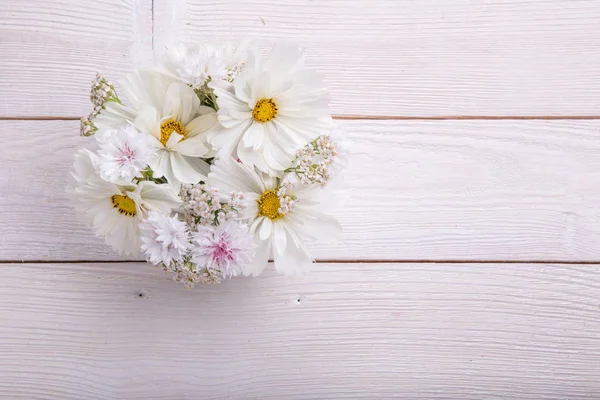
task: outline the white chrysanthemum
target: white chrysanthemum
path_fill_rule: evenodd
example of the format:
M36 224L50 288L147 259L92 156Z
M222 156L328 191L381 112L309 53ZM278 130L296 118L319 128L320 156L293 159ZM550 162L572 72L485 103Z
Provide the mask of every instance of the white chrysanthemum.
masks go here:
M215 43L211 44L205 43L189 43L181 42L172 47L168 48L159 67L159 71L166 73L179 79L183 82L195 88L199 88L210 79L212 85L220 86L224 83L232 80L246 60L248 48L248 44L244 42L237 44L230 42Z
M268 176L257 174L252 167L240 163L230 158L216 160L208 179L208 185L218 188L225 193L242 191L248 202L243 218L250 224L250 231L255 237L257 248L257 254L251 267L244 270L245 275L259 275L267 264L269 257L273 257L276 270L287 275L294 275L308 270L313 260L307 252L305 245L307 241L316 240L325 242L335 240L341 231L340 223L327 213L343 204L346 198L344 191L338 189L337 182L331 181L324 187L317 185L290 187L277 187L278 180Z
M159 213L152 211L140 226L142 244L141 248L147 258L151 263L156 265L162 263L169 265L172 261L181 262L184 256L190 248L190 237L185 222L181 221L177 217Z
M97 163L100 175L104 179L112 182L123 181L131 182L134 177L140 176L141 171L147 166L151 156L153 153L153 149L146 135L140 133L132 125L123 125L116 129L108 131L95 135L100 144L99 156Z
M213 155L207 143L206 132L217 123L216 113L210 108L201 106L198 97L192 88L176 79L154 71L138 70L128 75L122 84L124 97L132 104L130 108L117 103L110 103L97 117L95 123L99 130L110 129L128 122L133 124L140 132L148 134L150 142L154 149L154 155L148 162L156 177L164 176L177 190L180 183L196 183L206 177L210 166L200 158L209 158Z
M191 253L192 256L191 261L199 267L203 267L209 270L218 270L223 274L223 278L228 278L243 274L245 268L249 268L252 262L254 245L253 239L248 230L248 226L237 221L229 220L217 226L197 226L198 231L192 234L194 246Z
M231 85L225 88L214 88L217 96L219 122L223 128L209 134L209 139L222 156L231 155L246 164L257 167L260 171L274 175L284 170L294 157L297 150L317 137L330 131L332 122L328 106L329 97L321 77L314 71L304 68L304 55L301 49L282 46L275 46L267 58L261 58L255 53L250 53L242 70Z
M96 155L87 150L80 150L76 156L67 192L75 202L76 211L83 221L94 230L96 236L104 237L107 244L121 254L134 255L139 254L140 246L140 237L139 224L149 211L156 211L162 213L170 213L172 209L180 206L180 200L167 185L157 185L153 182L145 181L141 182L137 185L120 185L106 181L99 176L95 166L98 160Z

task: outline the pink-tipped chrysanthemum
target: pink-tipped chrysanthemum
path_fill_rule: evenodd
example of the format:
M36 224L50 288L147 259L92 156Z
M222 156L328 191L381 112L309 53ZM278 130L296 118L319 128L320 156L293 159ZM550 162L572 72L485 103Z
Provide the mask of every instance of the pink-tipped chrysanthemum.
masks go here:
M140 225L142 245L141 248L149 261L156 265L161 264L170 265L173 261L178 262L182 261L190 246L189 236L185 222L179 220L175 217L154 212L150 212L147 219Z
M193 247L191 255L191 261L198 266L203 266L209 270L217 270L222 272L224 278L245 274L244 269L248 267L251 263L254 255L254 243L246 225L233 220L229 220L217 226L198 226L198 232L193 233Z

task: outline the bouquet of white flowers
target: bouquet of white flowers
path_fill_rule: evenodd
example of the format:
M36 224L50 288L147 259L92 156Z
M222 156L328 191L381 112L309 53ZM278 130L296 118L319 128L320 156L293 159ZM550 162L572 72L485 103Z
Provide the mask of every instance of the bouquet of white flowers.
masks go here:
M308 242L336 240L341 230L340 225L329 213L343 204L346 196L338 173L343 166L338 145L331 140L333 122L328 109L328 93L319 74L305 67L303 50L276 44L266 57L251 45L182 43L168 50L155 67L133 70L121 83L123 97L118 96L115 87L99 74L94 81L91 89L92 113L81 121L81 135L95 137L95 150L80 149L76 156L67 191L74 200L79 217L120 254L133 255L143 254L149 262L173 274L174 279L191 286L201 283L216 283L233 276L258 276L272 258L276 270L289 276L307 270L313 261L307 250Z

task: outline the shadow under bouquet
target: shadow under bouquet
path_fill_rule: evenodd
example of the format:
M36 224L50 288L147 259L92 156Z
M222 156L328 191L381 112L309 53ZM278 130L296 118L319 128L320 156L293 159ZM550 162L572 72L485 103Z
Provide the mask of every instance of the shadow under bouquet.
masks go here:
M289 276L309 270L313 259L306 248L314 241L331 242L339 236L342 227L330 213L344 204L346 197L340 172L345 167L338 143L332 140L333 122L329 112L329 95L318 72L305 68L304 50L286 45L274 45L265 57L257 48L246 43L181 43L169 49L156 65L131 71L119 84L119 91L100 74L94 80L90 96L94 109L81 123L81 135L95 137L93 149L80 149L76 155L67 190L75 202L78 216L121 255L143 255L147 261L171 273L174 279L191 287L199 283L217 283L234 276L258 276L272 259L275 270Z

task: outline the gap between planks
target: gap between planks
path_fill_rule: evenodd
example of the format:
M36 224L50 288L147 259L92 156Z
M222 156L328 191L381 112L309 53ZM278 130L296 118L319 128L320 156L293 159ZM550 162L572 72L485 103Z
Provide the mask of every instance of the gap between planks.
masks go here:
M415 120L428 121L461 120L600 120L600 115L570 115L565 116L561 115L547 116L491 116L463 115L435 116L380 116L358 115L332 115L333 119L338 120L401 120L411 121ZM59 116L55 117L38 116L22 117L0 117L0 121L57 121L62 121L79 120L80 117L69 116L63 117Z
M155 27L156 23L155 18L155 0L151 0L151 44L152 54L154 54L155 44Z
M325 259L321 260L317 260L316 263L323 264L403 264L544 264L567 265L600 265L600 260L594 261L568 261L546 260L455 260L451 259L443 260L396 260L378 259L350 260ZM0 264L97 264L120 263L125 264L146 262L143 260L0 260Z

